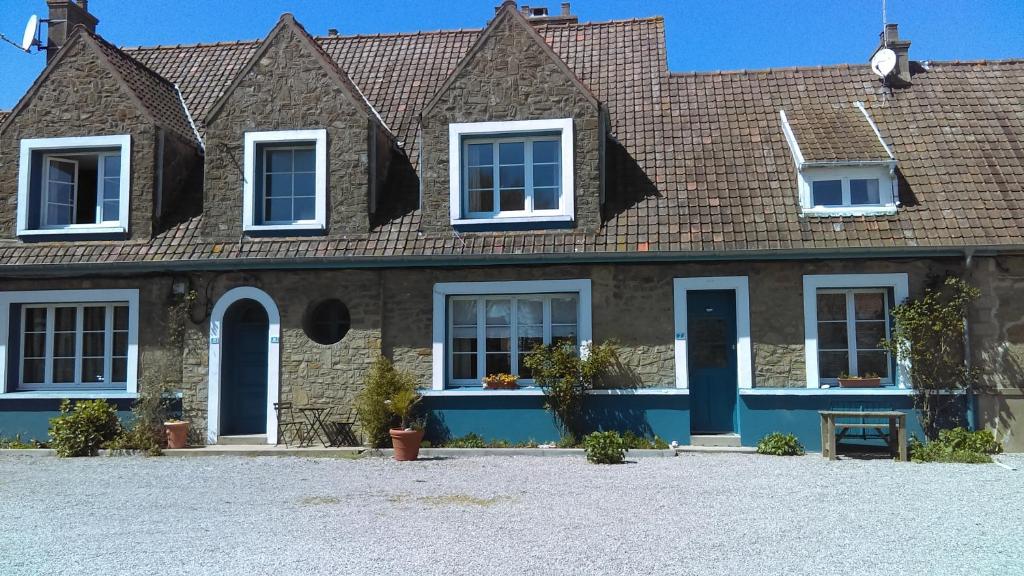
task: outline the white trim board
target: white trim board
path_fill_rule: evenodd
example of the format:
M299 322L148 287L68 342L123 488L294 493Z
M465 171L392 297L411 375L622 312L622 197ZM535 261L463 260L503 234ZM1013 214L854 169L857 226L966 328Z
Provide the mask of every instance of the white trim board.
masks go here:
M848 274L826 275L803 275L803 296L805 331L805 347L806 389L820 389L818 374L817 313L816 297L818 289L843 288L892 288L894 297L892 305L899 305L909 297L909 278L907 273L889 273L885 274ZM898 360L895 377L898 388L910 388L909 363L905 360Z
M244 139L243 167L244 172L243 185L243 231L314 231L326 229L327 199L327 129L311 129L309 130L291 130L256 132L245 132ZM256 156L257 146L265 144L285 144L302 142L313 142L315 150L315 217L313 222L299 222L291 224L260 224L255 222L256 165Z
M92 234L116 234L127 233L129 227L131 178L131 135L119 135L21 139L20 146L16 215L16 235L21 236L50 236ZM32 156L33 152L93 148L120 148L119 200L118 222L109 221L100 223L76 224L61 228L29 228L28 208L32 202L30 178L31 174ZM102 183L97 188L97 195L102 194ZM39 189L42 195L42 182Z
M95 289L93 290L53 290L0 292L0 396L28 398L27 394L56 393L62 397L73 397L68 394L99 394L103 397L115 397L119 394L136 395L138 390L139 318L139 289ZM109 302L127 302L129 309L128 349L127 358L127 380L125 390L100 390L36 391L28 392L15 390L8 392L8 376L7 363L9 358L10 310L12 304L108 303Z
M886 388L840 388L836 387L830 388L753 388L739 391L740 396L873 396L877 395L884 396L910 396L915 392L911 389L884 387Z
M592 342L592 310L591 281L587 279L567 280L514 281L500 282L464 282L438 283L434 285L433 294L432 333L432 370L431 389L437 391L445 391L447 358L445 349L447 328L447 299L451 295L527 294L556 293L578 293L579 315L577 322L581 355L585 354ZM518 391L509 391L516 393L523 393Z
M207 443L216 444L219 437L220 417L221 369L223 317L231 305L240 300L247 299L255 301L264 307L268 316L267 405L266 437L268 444L277 444L277 416L273 404L278 401L280 388L280 314L275 302L268 294L257 288L251 287L239 287L230 290L220 297L213 309L210 319L208 367L209 371L207 417Z
M752 388L753 384L748 278L744 276L675 278L673 282L674 293L675 357L675 380L677 388L688 389L688 367L687 334L688 328L687 291L712 290L734 290L736 297L736 321L737 385L740 390Z
M544 391L539 388L526 388L528 389L507 390L461 389L447 389L443 390L425 389L420 391L422 396L429 397L479 397L502 396L544 396ZM689 395L689 389L669 388L623 388L621 389L594 389L586 391L587 395L602 396L608 395L641 396L684 395Z
M454 225L572 221L574 217L574 205L575 197L574 174L575 164L573 118L556 119L454 123L449 124L449 181L450 223ZM470 218L464 216L462 192L463 169L462 162L462 143L465 136L485 136L506 137L536 132L558 132L560 140L561 168L559 211L544 211L536 215L496 216L489 218Z

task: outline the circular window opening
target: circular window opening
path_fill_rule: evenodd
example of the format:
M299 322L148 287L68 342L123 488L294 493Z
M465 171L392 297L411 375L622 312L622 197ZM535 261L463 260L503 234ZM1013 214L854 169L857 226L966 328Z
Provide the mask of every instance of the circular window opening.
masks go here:
M334 344L342 340L349 330L351 324L349 311L345 304L338 299L328 299L311 306L308 310L304 324L304 329L307 336L316 343L324 345Z

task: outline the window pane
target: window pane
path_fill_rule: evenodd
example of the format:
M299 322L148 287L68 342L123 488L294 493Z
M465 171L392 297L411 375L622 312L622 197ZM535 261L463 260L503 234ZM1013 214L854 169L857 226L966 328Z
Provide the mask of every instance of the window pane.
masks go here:
M577 329L576 325L552 325L551 329L552 337L552 344L556 346L566 345L567 344L575 347L578 344L577 339Z
M75 358L55 358L53 362L53 383L73 383L75 380Z
M118 356L126 356L128 351L128 336L127 332L115 332L113 335L113 355Z
M55 357L74 357L76 349L76 334L73 332L54 332L53 353Z
M120 179L117 177L108 177L110 176L104 178L103 187L103 199L108 200L118 200L120 195Z
M454 354L452 361L453 378L462 380L477 379L476 370L476 364L477 358L475 354Z
M127 379L127 358L114 358L112 362L112 373L111 382L116 383L126 383Z
M24 383L31 384L36 384L43 383L45 376L45 360L41 359L25 359L23 366L23 374L22 379Z
M128 330L128 306L116 306L114 309L114 330Z
M859 376L863 377L870 373L884 378L888 378L888 355L883 351L871 351L867 352L858 352L857 356Z
M58 226L72 224L72 209L70 206L49 204L47 207L46 216L46 223L49 225L53 225Z
M879 179L852 179L850 182L850 188L851 204L856 205L876 205L880 204L879 188Z
M119 218L119 200L105 200L102 204L102 221L117 221Z
M537 300L530 300L522 299L517 302L517 317L519 325L543 325L543 301Z
M477 302L474 300L453 300L453 323L457 325L475 325L477 316L476 307Z
M551 299L551 309L552 323L557 324L575 324L577 321L577 297L556 297Z
M501 166L499 183L502 190L516 188L523 188L525 185L525 174L523 166Z
M486 328L486 352L509 352L511 349L511 329L508 327L494 327L490 326Z
M289 222L293 221L292 214L292 202L290 198L273 198L267 200L265 221L270 222Z
M489 193L493 188L493 168L489 166L481 167L469 167L469 177L468 188L472 190L487 190Z
M557 165L535 165L533 168L533 183L534 187L554 187L558 186L559 172Z
M819 321L826 320L846 320L846 295L841 293L819 293L817 296L817 317Z
M73 203L74 189L74 184L50 182L48 186L48 195L47 200L49 204L64 205L70 205Z
M848 372L849 368L848 353L844 351L833 351L829 352L819 352L819 378L837 378L841 374Z
M38 332L45 332L46 328L46 321L48 310L44 308L26 308L25 313L25 317L26 321L25 326L25 331Z
M502 373L511 373L511 358L510 354L487 354L485 371L487 375Z
M494 212L493 202L494 196L492 189L485 189L487 190L471 191L469 193L469 208L470 212Z
M843 204L842 197L842 184L840 180L820 180L812 183L812 204L816 206L840 206Z
M468 147L468 166L491 166L493 163L493 150L491 144L470 144Z
M455 327L452 332L452 344L454 353L475 353L477 350L477 331L475 327Z
M315 172L315 153L314 149L300 149L294 151L294 171L299 172Z
M558 188L534 188L534 210L549 210L558 208Z
M884 322L856 322L856 345L858 349L876 349L880 348L880 342L886 338Z
M266 179L265 197L270 198L290 197L293 193L293 188L292 186L293 178L290 173L270 174Z
M75 183L76 164L72 162L68 162L57 160L51 160L49 164L49 174L48 178L51 183Z
M511 301L506 299L504 300L486 300L486 322L488 326L497 325L509 325L511 318Z
M315 197L299 197L294 199L293 205L294 207L293 217L294 221L315 220Z
M76 328L76 323L77 309L69 307L60 307L55 309L54 331L74 331Z
M884 320L886 315L884 294L880 293L855 293L854 298L856 319L861 320Z
M294 175L292 191L293 189L294 196L300 196L313 197L316 195L315 184L315 175L312 173L298 173Z
M83 353L82 351L83 356L94 357L101 357L104 355L105 341L105 332L98 332L96 333L89 333L83 334Z
M27 358L39 358L45 356L45 333L29 333L24 336L24 356Z
M106 178L119 177L121 165L121 158L119 154L115 155L109 155L103 156L104 175Z
M534 164L545 163L556 163L559 159L559 153L560 143L557 141L539 141L533 143L533 160Z
M83 308L83 329L86 331L91 331L104 330L106 321L106 308L90 306Z
M266 163L265 170L268 172L292 172L292 160L293 154L291 149L272 149L267 151L266 158Z
M519 349L520 355L531 352L538 346L543 345L543 326L519 326Z
M104 358L84 358L82 364L82 384L97 383L101 383L105 382L104 367Z
M848 339L847 324L844 322L822 322L818 324L818 343L819 349L847 349L848 345Z
M502 188L500 195L500 211L520 211L525 209L525 190L521 188L513 189L508 189Z
M501 165L520 164L524 163L524 142L509 142L499 144L499 162Z

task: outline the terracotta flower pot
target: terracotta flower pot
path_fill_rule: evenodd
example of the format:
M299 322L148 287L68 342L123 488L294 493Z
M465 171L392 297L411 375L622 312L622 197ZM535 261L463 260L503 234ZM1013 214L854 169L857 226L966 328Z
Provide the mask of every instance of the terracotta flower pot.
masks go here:
M173 422L165 422L164 424L167 442L168 449L179 449L186 448L187 444L187 438L189 422L185 421L177 421Z
M873 378L838 378L840 387L845 388L873 388L880 387L881 383L881 377L875 377Z
M417 459L421 444L424 434L423 430L390 429L389 432L392 439L394 451L394 459L398 461L411 461Z

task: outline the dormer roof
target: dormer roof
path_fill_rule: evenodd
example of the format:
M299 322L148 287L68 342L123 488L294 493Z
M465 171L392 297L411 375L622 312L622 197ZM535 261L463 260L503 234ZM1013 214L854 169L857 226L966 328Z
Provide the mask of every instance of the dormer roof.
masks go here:
M860 102L831 105L824 103L809 102L799 104L780 110L780 117L792 152L799 166L822 164L840 164L887 163L896 160L869 113Z

